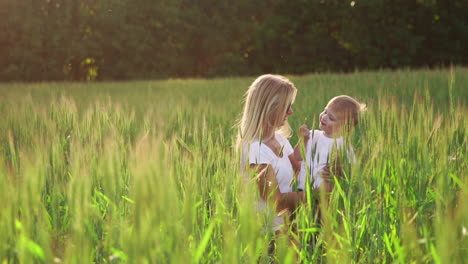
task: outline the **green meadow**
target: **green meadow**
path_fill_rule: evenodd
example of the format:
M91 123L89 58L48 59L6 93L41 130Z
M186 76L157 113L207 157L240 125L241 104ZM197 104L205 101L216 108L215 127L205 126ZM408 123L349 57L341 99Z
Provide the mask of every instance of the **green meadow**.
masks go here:
M266 263L271 260L267 253L270 236L263 231L260 217L254 212L255 182L244 182L240 174L239 156L233 148L237 132L236 123L241 114L243 95L256 76L237 78L87 83L2 83L0 89L0 263ZM291 247L284 237L279 238L275 259L280 263L349 263L464 263L468 257L468 68L411 71L409 70L289 76L299 90L289 121L295 132L303 122L316 129L318 116L330 98L340 94L348 94L367 104L368 109L352 138L358 161L345 176L338 180L321 225L310 216L315 205L306 205L297 212L295 223L297 231L290 233L302 243L299 248ZM294 134L289 140L295 145L298 137Z

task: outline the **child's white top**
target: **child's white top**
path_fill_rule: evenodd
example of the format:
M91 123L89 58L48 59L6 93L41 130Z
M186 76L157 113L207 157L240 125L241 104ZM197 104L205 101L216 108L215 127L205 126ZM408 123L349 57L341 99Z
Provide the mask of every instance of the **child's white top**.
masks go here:
M253 164L270 164L272 169L276 174L276 178L278 182L280 192L283 193L292 192L291 182L293 178L294 172L292 165L289 159L289 155L293 154L293 148L287 139L281 135L276 133L275 136L282 147L282 155L280 156L276 155L266 144L258 140L254 140L248 145L244 145L241 158L241 168L244 169ZM283 217L275 216L272 229L276 231L281 229L283 225ZM265 201L259 196L259 209L263 211L266 207ZM246 180L251 181L251 178ZM246 172L244 175L248 175Z
M330 153L335 146L338 150L345 145L342 137L334 138L330 138L324 135L324 132L320 130L310 130L310 137L305 148L305 158L302 163L298 178L298 189L305 189L306 175L310 175L310 182L313 188L318 188L324 180L320 175L321 170L327 165ZM353 149L349 144L346 149L349 163L355 163L355 155Z

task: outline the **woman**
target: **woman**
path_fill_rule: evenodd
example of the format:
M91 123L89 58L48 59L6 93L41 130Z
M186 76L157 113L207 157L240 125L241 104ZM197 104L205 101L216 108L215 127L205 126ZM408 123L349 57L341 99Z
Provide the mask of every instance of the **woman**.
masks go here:
M286 211L293 211L305 197L304 192L292 192L291 182L294 176L294 167L298 167L294 157L293 149L287 138L292 133L287 120L289 115L293 113L292 107L297 91L294 85L287 78L277 75L266 74L257 78L249 88L246 94L244 109L237 141L237 147L241 154L241 165L246 174L253 175L259 190L259 206L262 211L268 203L274 204L276 213ZM277 214L270 226L275 232L284 229L283 217Z

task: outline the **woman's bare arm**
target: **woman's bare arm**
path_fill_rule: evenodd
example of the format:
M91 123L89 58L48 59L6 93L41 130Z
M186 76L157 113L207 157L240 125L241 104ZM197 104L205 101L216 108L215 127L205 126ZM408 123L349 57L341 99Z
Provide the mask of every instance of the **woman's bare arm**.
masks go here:
M263 164L259 165L253 164L249 167L257 172L254 178L257 182L258 187L260 195L265 201L272 202L276 204L276 211L280 212L286 209L290 211L294 211L300 203L306 199L305 192L298 192L280 193L278 184L275 174L268 164Z
M302 164L301 160L297 160L295 156L295 154L292 154L288 156L289 159L291 163L295 173L297 176L297 172L298 174L301 168L301 162Z

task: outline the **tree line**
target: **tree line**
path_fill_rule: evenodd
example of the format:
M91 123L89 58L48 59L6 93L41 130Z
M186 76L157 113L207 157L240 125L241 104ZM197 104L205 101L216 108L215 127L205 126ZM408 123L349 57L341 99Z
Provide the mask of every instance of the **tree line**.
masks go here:
M358 0L350 1L328 0L156 0L0 0L0 81L116 80L168 78L173 77L202 77L248 75L270 72L297 74L331 71L338 72L385 68L442 66L450 64L464 65L468 64L468 0Z

